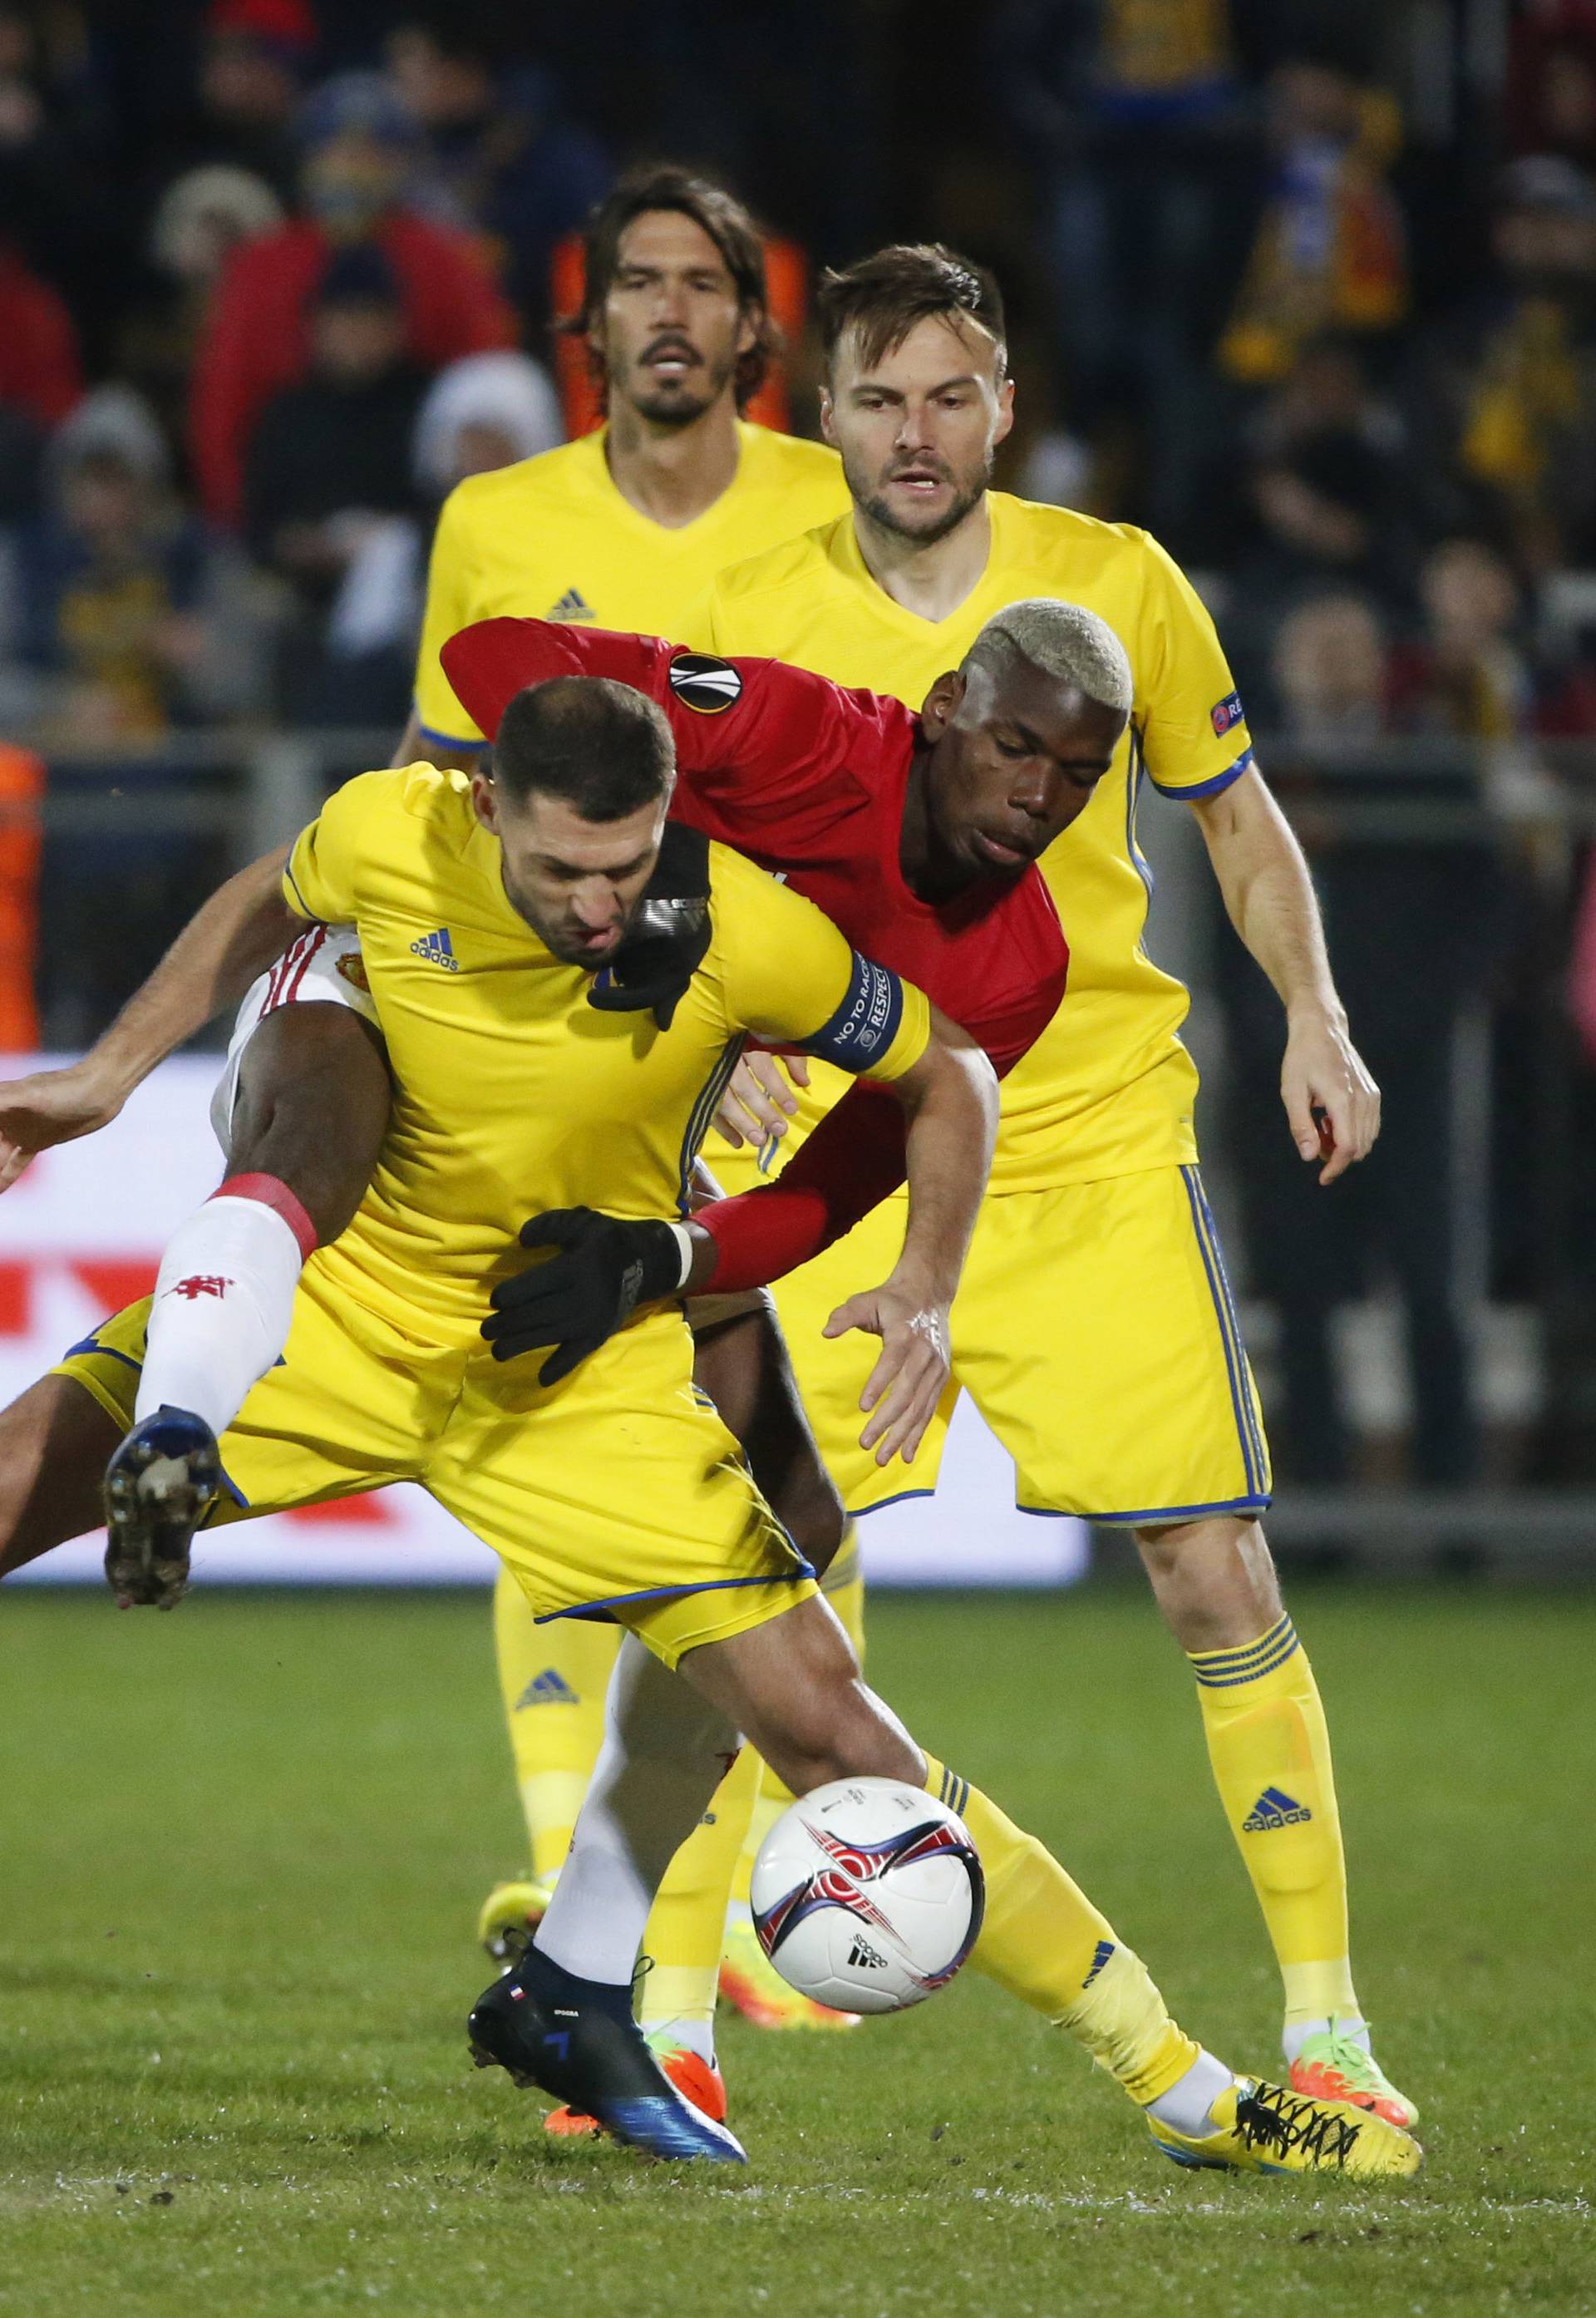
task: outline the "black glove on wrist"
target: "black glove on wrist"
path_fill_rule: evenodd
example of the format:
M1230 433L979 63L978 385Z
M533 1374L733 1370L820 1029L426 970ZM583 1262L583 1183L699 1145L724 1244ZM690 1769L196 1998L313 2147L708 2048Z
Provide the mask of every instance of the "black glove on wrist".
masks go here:
M708 948L713 931L710 914L708 840L700 832L671 822L666 827L659 858L633 921L611 964L596 977L587 1002L598 1011L651 1011L661 1031L669 1029L675 1011Z
M681 1274L681 1244L669 1225L660 1221L624 1221L583 1208L545 1212L525 1224L519 1235L522 1246L560 1251L546 1261L500 1282L491 1293L492 1312L480 1329L497 1361L508 1361L533 1349L555 1347L538 1373L542 1385L557 1383L628 1321L638 1305L672 1295Z

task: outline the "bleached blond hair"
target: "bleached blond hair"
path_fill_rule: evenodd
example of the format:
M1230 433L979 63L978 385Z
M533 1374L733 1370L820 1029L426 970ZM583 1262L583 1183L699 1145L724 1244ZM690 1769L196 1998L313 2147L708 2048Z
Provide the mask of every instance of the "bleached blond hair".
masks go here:
M1018 654L1048 675L1071 686L1087 698L1128 714L1134 702L1134 683L1130 662L1119 637L1105 620L1084 606L1063 599L1040 597L1017 600L987 619L961 665L964 670L979 666L995 671L1010 653Z

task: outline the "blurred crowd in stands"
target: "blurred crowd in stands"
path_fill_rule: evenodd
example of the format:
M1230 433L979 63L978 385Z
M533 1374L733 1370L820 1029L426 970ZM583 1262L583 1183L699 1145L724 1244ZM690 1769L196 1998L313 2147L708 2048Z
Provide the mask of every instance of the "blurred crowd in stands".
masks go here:
M567 12L455 0L0 0L0 935L13 968L0 988L0 1043L26 1043L26 861L13 801L40 781L183 779L184 732L404 725L430 526L457 479L550 446L594 418L580 354L551 328L575 303L575 235L616 170L641 155L678 155L728 175L772 229L788 346L776 407L812 427L814 355L804 328L805 277L891 238L944 238L996 265L1011 300L1019 416L998 481L1029 495L1151 526L1196 576L1217 614L1270 768L1309 840L1376 1072L1423 1090L1387 1133L1385 1204L1355 1225L1401 1276L1418 1388L1417 1468L1435 1481L1471 1476L1453 1244L1439 1233L1465 1020L1488 1003L1498 1084L1492 1280L1511 1290L1533 1271L1535 1133L1512 1119L1554 986L1561 1029L1596 1057L1596 886L1551 773L1596 733L1596 0L1051 0L623 1ZM79 829L44 888L77 970L44 986L50 1038L84 1037L230 850L202 822L190 844ZM1321 1276L1304 1276L1299 1186L1284 1170L1254 1205L1251 1268L1296 1314L1287 1334L1299 1467L1331 1478L1346 1466L1324 1343L1354 1244L1320 1233ZM1268 1101L1278 1042L1260 985L1225 952L1235 1103ZM1395 847L1344 813L1346 798L1411 807L1412 841ZM1471 838L1447 803L1486 809L1493 840ZM1596 1235L1589 1187L1555 1193Z

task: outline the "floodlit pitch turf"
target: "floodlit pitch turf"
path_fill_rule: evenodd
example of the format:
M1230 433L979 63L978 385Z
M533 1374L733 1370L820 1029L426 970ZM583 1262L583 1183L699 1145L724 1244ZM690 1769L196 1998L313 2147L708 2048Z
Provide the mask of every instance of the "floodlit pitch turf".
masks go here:
M0 2310L130 2318L267 2318L378 2308L396 2314L855 2318L1162 2318L1162 2313L1475 2314L1596 2310L1592 2179L1592 1597L1300 1590L1295 1605L1330 1701L1355 1866L1362 1984L1389 2068L1426 2109L1427 2174L1391 2192L1180 2173L1155 2154L1134 2110L1063 2040L969 1974L922 2010L837 2038L763 2036L731 2021L722 2048L750 2170L653 2169L613 2149L548 2143L535 2100L466 2062L462 2020L486 1975L469 1935L483 1889L519 1856L492 1690L486 1599L197 1596L175 1617L118 1616L104 1597L8 1595L0 1608L5 1765L0 1791ZM1181 2017L1239 2063L1273 2064L1276 1987L1251 1900L1211 1798L1188 1679L1138 1592L1107 1589L1054 1601L879 1602L874 1623L874 1677L930 1742L1050 1838L1152 1963Z

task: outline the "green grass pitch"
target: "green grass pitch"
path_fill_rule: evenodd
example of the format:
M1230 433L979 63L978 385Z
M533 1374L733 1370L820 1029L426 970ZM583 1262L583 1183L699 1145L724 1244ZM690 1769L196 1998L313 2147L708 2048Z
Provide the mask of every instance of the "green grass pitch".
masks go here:
M105 1598L8 1595L0 1610L5 1766L0 1786L0 2310L52 2318L265 2318L375 2310L407 2318L596 2313L602 2318L1164 2318L1164 2314L1355 2313L1397 2318L1596 2310L1592 2154L1596 2110L1590 1596L1300 1590L1295 1606L1330 1703L1352 1858L1359 1978L1388 2068L1424 2107L1427 2173L1392 2191L1180 2173L1155 2154L1134 2110L1063 2040L970 1974L932 2004L843 2037L767 2037L729 2022L722 2046L749 2170L654 2169L612 2148L549 2143L533 2098L468 2065L462 2020L486 1975L470 1931L488 1882L518 1864L517 1827L494 1703L485 1598L195 1595L174 1619L117 1615ZM1260 1924L1210 1791L1188 1680L1141 1593L1103 1586L1057 1599L880 1600L873 1622L874 1676L924 1738L1051 1840L1153 1967L1181 2018L1238 2063L1273 2064L1277 1992Z

